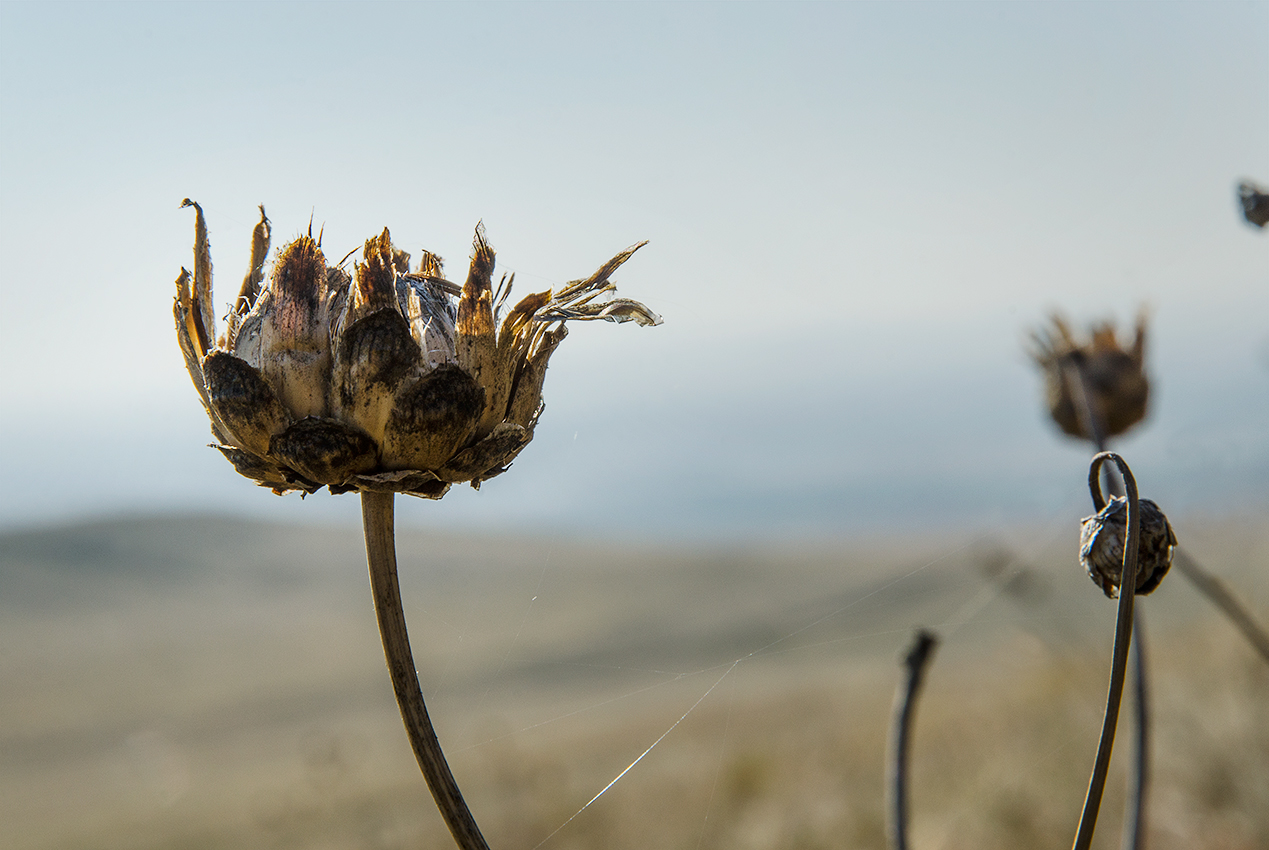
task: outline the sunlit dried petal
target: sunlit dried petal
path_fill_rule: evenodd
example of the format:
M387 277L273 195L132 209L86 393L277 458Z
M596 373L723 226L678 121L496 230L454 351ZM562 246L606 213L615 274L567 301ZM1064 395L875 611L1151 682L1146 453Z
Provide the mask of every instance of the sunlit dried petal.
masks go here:
M227 327L219 344L222 349L235 350L235 340L241 319L253 308L259 295L264 278L264 268L271 242L271 225L266 215L264 207L259 205L260 220L253 230L250 265L235 303L227 318Z
M485 391L485 407L479 419L475 436L478 440L490 431L498 418L499 404L504 405L509 391L509 383L506 365L500 357L496 342L492 300L491 280L495 262L495 256L485 237L483 226L477 226L469 273L458 305L456 353L459 366L474 378Z
M540 414L542 391L549 359L555 350L567 335L567 328L561 324L556 329L543 332L538 340L536 349L524 364L518 376L513 395L508 411L507 420L531 429Z
M270 289L271 300L258 302L259 310L248 314L242 325L254 329L253 314L263 316L259 328L259 368L295 418L324 415L328 412L329 380L331 359L328 328L329 323L325 260L321 250L311 238L302 235L283 249L274 268Z

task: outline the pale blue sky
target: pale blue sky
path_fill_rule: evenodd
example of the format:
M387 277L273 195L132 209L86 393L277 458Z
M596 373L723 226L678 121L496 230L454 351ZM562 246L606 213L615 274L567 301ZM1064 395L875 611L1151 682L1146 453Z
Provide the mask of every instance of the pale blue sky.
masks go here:
M192 196L207 209L221 305L228 303L244 270L256 203L267 204L278 245L315 219L334 258L386 225L406 249L430 248L463 268L474 223L483 218L500 262L528 291L584 275L627 244L651 241L616 277L623 294L644 300L666 318L661 328L578 326L552 363L538 435L507 476L436 502L406 501L399 521L667 536L780 535L1044 518L1084 508L1085 448L1059 437L1043 418L1038 377L1021 352L1026 331L1056 306L1081 322L1109 316L1128 323L1142 301L1154 310L1149 362L1157 390L1151 421L1120 445L1147 493L1172 510L1229 510L1250 497L1264 508L1269 487L1269 236L1239 222L1232 189L1241 176L1269 182L1269 4L320 4L30 4L0 3L0 284L1 524L8 527L113 511L212 509L290 519L357 520L355 497L277 498L239 478L214 450L171 331L172 280L191 256L192 216L178 202Z

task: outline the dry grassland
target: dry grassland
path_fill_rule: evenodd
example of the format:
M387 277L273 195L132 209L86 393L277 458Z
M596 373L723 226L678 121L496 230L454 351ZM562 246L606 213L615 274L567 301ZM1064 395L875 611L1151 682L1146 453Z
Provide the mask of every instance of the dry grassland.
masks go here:
M918 624L945 636L927 680L914 737L912 843L919 850L1069 847L1096 747L1115 609L1075 565L1074 524L975 540L914 540L726 551L591 546L558 540L462 539L405 532L401 537L402 587L425 695L456 775L495 850L658 849L798 850L884 847L883 759L898 656ZM14 850L201 848L451 848L413 762L383 666L357 531L265 526L211 518L123 521L0 535L0 833ZM1141 605L1148 629L1156 727L1149 838L1151 850L1250 850L1269 846L1269 668L1178 574ZM1259 517L1224 527L1177 521L1183 545L1232 584L1261 620L1269 620L1269 524ZM1124 721L1095 846L1118 847L1130 723ZM586 810L580 808L659 739L643 759Z

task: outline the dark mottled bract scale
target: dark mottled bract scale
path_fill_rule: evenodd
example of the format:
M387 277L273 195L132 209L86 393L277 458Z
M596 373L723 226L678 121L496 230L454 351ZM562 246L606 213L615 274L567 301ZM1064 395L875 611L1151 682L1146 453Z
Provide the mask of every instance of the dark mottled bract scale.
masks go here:
M349 375L339 386L342 404L351 407L356 403L356 394L374 385L380 385L393 392L421 359L419 348L412 338L408 324L404 318L394 310L382 310L358 321L346 330L339 344L339 361L348 365Z
M375 443L368 435L336 420L316 417L308 417L297 422L271 441L269 453L308 478L326 485L339 484L353 475L371 470L376 464Z
M268 487L280 494L288 490L297 489L312 493L321 488L322 484L310 481L296 481L293 476L288 476L279 466L251 453L232 446L218 445L216 447L231 463L239 474L256 481L262 486Z
M1127 503L1125 497L1113 497L1099 513L1082 520L1080 558L1081 563L1091 578L1100 586L1107 597L1115 599L1122 580L1123 558L1126 539ZM1141 517L1136 584L1136 594L1145 596L1157 588L1170 568L1176 537L1165 515L1151 499L1139 499Z
M261 456L268 454L270 438L285 428L290 418L274 391L254 367L237 357L222 351L213 351L203 360L202 367L210 402L217 415L230 430L235 443L241 448Z
M470 375L455 365L443 364L402 391L397 397L385 429L384 446L384 463L390 468L435 469L444 463L471 437L485 404L485 392Z
M482 479L491 478L500 473L532 438L532 432L514 423L504 422L485 438L452 458L438 473L440 479L453 482L472 481L475 487Z

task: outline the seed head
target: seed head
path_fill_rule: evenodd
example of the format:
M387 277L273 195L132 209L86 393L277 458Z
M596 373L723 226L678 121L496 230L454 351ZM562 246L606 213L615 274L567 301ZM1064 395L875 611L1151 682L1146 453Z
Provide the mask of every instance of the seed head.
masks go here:
M1245 180L1238 186L1238 195L1243 214L1247 222L1258 228L1263 228L1269 224L1269 194L1250 180Z
M1081 530L1080 562L1094 582L1098 584L1108 598L1115 598L1122 581L1124 551L1127 535L1127 499L1115 495L1097 514L1082 519ZM1141 515L1136 580L1136 595L1150 594L1161 582L1171 566L1173 549L1178 542L1166 517L1154 501L1147 499L1138 499Z
M1051 417L1065 434L1096 441L1093 429L1102 428L1102 438L1118 435L1126 431L1145 417L1149 395L1149 382L1144 371L1144 350L1147 321L1143 312L1137 319L1133 344L1129 349L1122 348L1117 340L1114 326L1109 322L1093 325L1088 340L1076 341L1065 320L1059 315L1051 316L1050 326L1033 332L1031 358L1044 370L1047 403ZM1096 422L1088 423L1078 398L1082 392Z
M368 240L352 274L328 263L311 232L282 247L264 284L264 268L270 242L270 224L263 210L253 235L251 266L222 334L216 339L207 230L201 207L186 199L195 211L195 271L181 271L174 310L178 338L189 372L210 419L216 446L241 474L280 494L292 490L401 492L440 499L453 483L470 482L474 488L503 471L530 440L542 409L542 386L549 358L564 337L567 320L599 320L655 325L662 319L639 302L602 296L616 291L609 278L644 242L623 251L586 279L527 296L503 315L513 276L492 288L495 255L478 224L468 279L461 288L444 279L440 257L425 251L415 272L409 272L409 254L393 247L388 229Z

